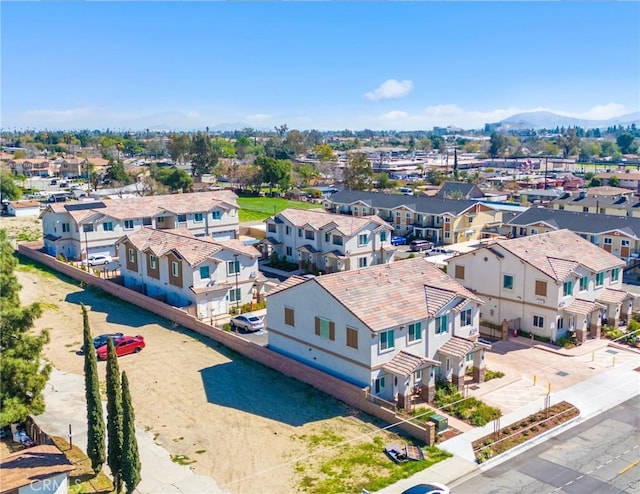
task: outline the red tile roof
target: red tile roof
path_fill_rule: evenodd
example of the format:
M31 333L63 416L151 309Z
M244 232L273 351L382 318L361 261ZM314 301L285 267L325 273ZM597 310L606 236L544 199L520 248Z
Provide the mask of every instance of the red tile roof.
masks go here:
M563 282L580 264L595 273L618 267L624 266L624 262L618 258L567 229L546 233L499 241L492 245L494 249L497 245L530 264L554 279Z
M340 233L348 236L352 236L367 226L372 223L378 226L385 226L390 228L389 224L377 216L372 216L360 217L331 213L321 210L285 209L277 215L284 218L296 227L302 227L308 225L315 230L330 228L332 224Z
M199 264L224 249L255 258L261 254L254 246L247 246L236 240L216 241L207 238L196 237L187 230L156 230L149 228L143 228L123 237L119 242L126 238L140 251L148 251L157 257L161 257L172 251L178 254L191 266Z
M475 295L451 278L445 273L421 257L361 269L323 275L313 279L318 283L339 302L374 331L379 331L418 320L431 318L456 297L483 303Z

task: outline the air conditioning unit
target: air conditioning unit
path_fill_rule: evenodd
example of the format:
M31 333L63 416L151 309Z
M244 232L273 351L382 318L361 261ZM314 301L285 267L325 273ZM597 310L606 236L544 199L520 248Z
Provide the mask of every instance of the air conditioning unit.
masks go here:
M255 278L257 277L257 273L258 272L254 271L250 273L249 278Z
M564 307L566 304L567 303L563 301L559 303L558 306L559 307Z
M207 286L212 286L216 284L216 280L210 280L207 284Z

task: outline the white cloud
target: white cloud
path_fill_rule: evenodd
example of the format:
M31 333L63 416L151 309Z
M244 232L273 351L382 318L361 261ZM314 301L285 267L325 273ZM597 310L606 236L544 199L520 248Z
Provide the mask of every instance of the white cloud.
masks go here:
M599 120L605 120L629 113L626 109L624 105L616 103L609 103L604 105L598 105L582 113L575 113L571 114L567 113L561 113L563 114L577 118Z
M375 101L379 100L400 98L408 95L413 90L413 82L410 80L399 81L395 79L389 79L376 89L365 94L364 97L370 100Z
M413 113L397 110L387 112L376 116L372 119L377 125L371 125L371 128L405 130L427 130L436 126L443 127L452 126L467 129L482 129L485 123L494 123L519 113L542 111L552 112L561 115L585 119L603 120L629 113L623 104L611 103L603 105L598 105L583 113L574 113L543 107L524 108L512 107L491 110L487 111L467 110L453 104L448 104L425 107L422 111Z

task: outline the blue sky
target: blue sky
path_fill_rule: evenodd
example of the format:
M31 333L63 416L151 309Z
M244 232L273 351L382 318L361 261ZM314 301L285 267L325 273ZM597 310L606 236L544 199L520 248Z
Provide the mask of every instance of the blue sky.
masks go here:
M582 118L607 118L640 110L640 2L479 2L459 2L1 2L1 128L66 129L196 129L230 123L268 129L283 124L300 129L424 129L450 125L474 129L522 111L545 110Z

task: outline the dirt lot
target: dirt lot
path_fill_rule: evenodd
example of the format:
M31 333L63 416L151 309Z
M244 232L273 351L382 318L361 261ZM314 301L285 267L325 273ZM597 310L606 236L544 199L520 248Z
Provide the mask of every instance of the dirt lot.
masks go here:
M184 460L196 473L211 476L226 490L233 492L292 492L297 490L300 472L296 473L295 459L309 452L308 439L336 430L347 440L377 428L366 417L310 387L276 373L199 336L172 326L169 322L96 290L82 288L74 282L66 282L51 274L42 274L31 268L20 267L17 275L23 287L21 298L24 304L38 300L44 304L45 314L37 321L36 329L49 328L52 342L46 347L46 355L57 369L82 375L83 359L77 353L82 337L81 302L89 308L92 333L120 332L144 335L147 346L141 353L119 358L120 368L126 371L132 386L137 425L151 431L156 441L172 455L184 455ZM104 365L99 365L100 372L104 374Z

